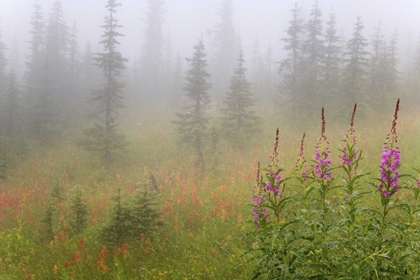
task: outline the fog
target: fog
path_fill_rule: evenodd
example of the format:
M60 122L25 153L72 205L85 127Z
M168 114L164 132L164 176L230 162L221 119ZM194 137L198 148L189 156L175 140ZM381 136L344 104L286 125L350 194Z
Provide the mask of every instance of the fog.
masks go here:
M390 34L397 28L401 37L400 44L405 45L410 35L414 44L419 34L420 18L418 14L420 7L420 2L415 0L404 0L400 1L388 0L323 0L319 2L325 22L332 8L336 13L337 19L337 27L341 36L348 38L357 16L361 15L365 28L364 35L368 38L372 35L375 28L380 21L386 34ZM296 1L290 0L235 0L233 18L235 31L240 34L242 44L249 56L254 40L259 39L262 50L271 45L276 56L281 58L283 45L280 39L284 37L290 16L290 10ZM206 32L213 29L220 20L217 13L221 1L215 0L170 0L165 3L165 12L163 16L163 32L165 37L169 32L172 39L173 49L180 52L184 56L188 56L196 40L202 36L206 39ZM75 21L79 29L79 39L82 46L89 40L96 47L101 31L100 26L105 15L105 0L63 0L62 4L65 20L70 27ZM29 22L34 1L28 0L1 0L0 18L3 31L3 40L11 52L14 39L18 42L19 49L21 53L21 64L25 63L23 54L28 50L29 30ZM142 42L144 37L146 1L130 0L124 0L118 12L118 20L124 27L121 31L126 35L121 40L121 51L125 57L132 59L140 55ZM39 0L46 20L54 0ZM306 0L300 0L303 16L307 17L314 1Z
M106 3L117 4L112 0L38 0L1 0L0 20L1 24L0 77L3 127L13 127L26 138L33 129L44 144L61 133L53 133L76 123L82 127L91 121L83 116L98 116L107 110L105 123L109 130L122 114L127 120L139 113L149 114L152 108L162 110L174 121L195 109L200 118L210 112L216 121L221 114L233 114L229 108L229 92L249 97L241 110L281 112L295 119L315 116L322 106L329 107L335 119L339 119L343 109L352 107L353 102L363 104L366 112L388 110L395 99L401 96L403 105L416 106L419 101L420 56L417 52L420 18L417 13L420 9L420 3L416 0L397 1L389 0L318 0L284 1L272 0L171 0L123 1L111 13L121 26L114 26L116 34L110 35L104 31L106 17L111 16ZM112 102L106 105L98 94L105 87L108 92L113 92ZM205 108L195 108L189 103L199 97L198 104L204 102ZM204 60L198 69L194 63L201 54ZM192 85L200 80L201 91L197 93ZM114 65L107 64L107 55L113 58ZM17 77L7 76L12 69ZM204 76L194 76L194 71L201 72ZM108 35L111 45L103 41ZM203 124L207 125L209 119L203 118ZM38 20L33 18L38 11Z
M420 102L420 0L0 0L0 279L363 279L419 279L418 225L420 174L419 164Z

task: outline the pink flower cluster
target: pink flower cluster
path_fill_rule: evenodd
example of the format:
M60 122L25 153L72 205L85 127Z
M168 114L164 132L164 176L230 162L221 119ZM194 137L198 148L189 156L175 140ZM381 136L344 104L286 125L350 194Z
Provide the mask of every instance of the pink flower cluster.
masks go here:
M378 186L378 190L381 191L382 196L389 197L394 193L398 191L399 186L398 181L400 174L398 171L398 167L400 166L400 152L398 149L394 149L387 146L385 146L382 153L382 157L380 165L381 170L380 175L380 180L382 181Z
M328 171L332 163L331 159L328 159L330 151L326 150L321 152L319 151L316 152L315 156L314 173L320 180L331 180L332 178L332 173Z

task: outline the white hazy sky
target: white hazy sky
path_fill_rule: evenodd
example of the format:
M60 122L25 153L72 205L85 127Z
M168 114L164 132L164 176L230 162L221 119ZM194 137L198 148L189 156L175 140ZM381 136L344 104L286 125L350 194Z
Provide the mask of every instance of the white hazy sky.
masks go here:
M401 43L405 44L410 33L414 44L420 32L420 0L319 0L323 13L324 23L332 7L335 11L340 32L348 38L357 15L361 15L366 28L364 36L370 38L377 23L381 21L388 34L392 33L396 27L399 31ZM234 0L234 15L235 27L241 36L242 44L248 50L257 37L264 52L270 43L274 52L280 56L282 46L281 39L290 19L290 11L296 0ZM164 33L171 33L174 51L179 50L183 56L189 56L196 41L206 30L212 29L219 20L216 11L220 4L221 0L166 0L166 12L164 16ZM100 26L106 13L105 6L107 0L62 0L65 20L70 26L75 20L78 26L82 49L87 40L90 40L95 48L101 33ZM0 18L3 34L3 40L10 48L15 37L21 51L25 52L28 47L28 40L29 22L35 0L0 0ZM121 6L118 11L118 18L124 27L122 31L126 36L121 41L121 50L126 57L134 57L139 55L144 25L145 0L120 0ZM47 19L53 0L38 0L42 6L45 17ZM304 8L304 13L309 14L313 0L297 0Z

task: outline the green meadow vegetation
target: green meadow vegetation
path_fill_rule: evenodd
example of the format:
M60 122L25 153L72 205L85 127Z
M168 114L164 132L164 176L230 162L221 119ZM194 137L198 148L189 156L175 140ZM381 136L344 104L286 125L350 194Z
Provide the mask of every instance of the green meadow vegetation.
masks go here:
M310 10L293 4L279 45L262 55L257 39L249 56L250 46L242 46L239 30L234 28L232 0L220 0L219 21L214 30L208 29L189 47L185 62L179 52L175 60L171 36L163 37L165 8L170 7L183 18L186 11L173 6L174 1L154 0L141 1L145 6L141 54L130 62L119 50L126 34L120 21L127 22L127 13L142 8L132 1L125 10L117 0L103 0L103 21L94 25L102 31L96 35L94 50L88 41L84 53L80 52L77 26L69 27L64 19L62 1L54 0L47 21L38 0L33 3L25 68L18 67L18 47L14 46L9 59L0 33L0 279L173 279L177 280L214 279L420 279L420 120L419 116L420 68L420 43L415 47L407 40L407 53L399 57L399 32L390 33L379 24L367 40L361 15L345 35L337 25L335 10L323 19L321 1L315 0ZM190 13L208 13L207 6L192 6ZM89 10L98 6L79 6L73 3L73 8ZM185 38L177 34L177 43L182 45ZM279 7L279 1L265 1ZM200 18L190 17L188 24ZM135 46L135 36L128 41Z
M363 119L354 118L355 145L343 141L350 125L332 123L326 110L326 132L331 163L324 172L332 172L331 181L324 182L310 173L316 163L316 145L321 132L321 120L308 123L304 145L304 154L300 154L300 139L303 132L275 115L266 115L264 128L256 141L241 151L222 141L213 149L204 150L204 156L209 162L209 169L204 175L196 166L195 157L179 149L172 125L166 116L157 117L138 129L133 122L127 121L125 127L130 142L129 153L109 170L95 168L97 161L73 146L76 140L69 135L66 141L38 153L32 153L8 169L8 179L1 181L0 264L2 279L247 279L251 277L265 279L413 279L417 278L418 242L418 188L415 180L402 174L416 175L415 169L420 150L418 146L419 122L415 112L400 110L397 124L398 146L401 153L399 189L387 198L377 190L383 144L392 124L393 113L390 107L390 114ZM358 163L357 173L368 176L351 175L354 182L352 192L341 157L346 144L351 149L363 152L363 156L350 157L352 169ZM308 177L305 181L295 172L298 154L305 155ZM264 184L263 192L256 192L257 162L261 162L259 185ZM271 158L275 127L279 128L276 155ZM281 167L280 180L274 181L269 175L276 166ZM259 211L259 219L256 223L253 211L267 207L265 219ZM258 193L265 201L255 208L253 197ZM264 189L267 181L279 187L279 192ZM389 207L381 225L384 205Z

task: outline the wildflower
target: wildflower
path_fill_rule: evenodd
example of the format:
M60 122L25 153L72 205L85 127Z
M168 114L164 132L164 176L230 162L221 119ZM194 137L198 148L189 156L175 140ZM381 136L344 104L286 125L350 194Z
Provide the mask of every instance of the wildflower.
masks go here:
M323 107L321 115L322 121L321 136L316 146L315 160L314 169L314 176L318 178L319 180L323 181L327 181L332 179L332 173L329 171L332 164L332 161L328 158L330 153L328 149L328 145L329 143L325 134L325 129L326 125L325 120L324 109Z
M398 148L393 146L397 143L398 138L396 130L396 122L398 117L399 105L400 100L398 99L394 113L394 117L391 130L387 136L387 141L384 145L380 165L380 183L377 188L381 193L382 196L388 198L398 191L400 184L399 186L398 180L400 176L398 169L400 165L400 152Z
M300 150L296 163L295 167L296 166L295 170L298 172L299 172L303 179L303 181L307 181L308 179L308 173L307 175L308 165L306 164L306 160L304 156L304 140L306 135L304 132L300 143Z

